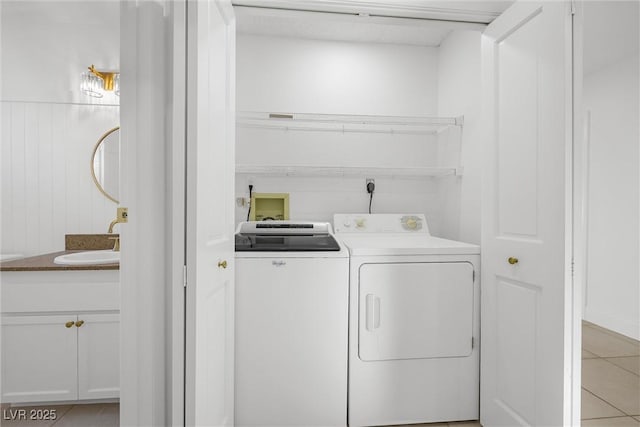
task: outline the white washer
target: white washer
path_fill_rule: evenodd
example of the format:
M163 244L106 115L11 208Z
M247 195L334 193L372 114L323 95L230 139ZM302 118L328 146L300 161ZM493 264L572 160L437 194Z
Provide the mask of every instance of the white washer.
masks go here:
M235 426L345 426L347 422L348 282L349 268L348 251L333 239L330 223L304 223L275 221L266 223L241 223L236 234L235 361Z
M479 246L432 237L423 214L336 214L333 219L337 237L348 247L350 254L349 365L348 419L350 427L470 420L479 419Z

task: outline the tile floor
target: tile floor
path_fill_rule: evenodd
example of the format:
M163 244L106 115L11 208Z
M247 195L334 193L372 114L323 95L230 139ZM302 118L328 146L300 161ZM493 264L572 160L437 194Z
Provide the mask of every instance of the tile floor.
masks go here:
M628 338L584 321L583 326L582 360L583 364L582 375L582 427L640 427L640 342ZM25 409L28 418L30 407L18 407L8 408L3 405L0 420L0 425L8 427L14 426L25 427L114 427L119 425L119 404L66 405L48 406L46 408L56 410L56 420L11 420L11 410ZM410 427L426 426L431 427L481 427L477 421L451 423L419 424Z
M15 406L10 408L3 405L0 415L0 426L5 427L48 427L52 426L59 427L115 427L119 426L119 403L104 404L66 405L50 405L34 407ZM55 411L55 419L44 420L40 419L35 419L42 413L31 412L32 409Z
M582 425L593 427L640 427L640 342L631 339L587 322L583 322L582 359Z

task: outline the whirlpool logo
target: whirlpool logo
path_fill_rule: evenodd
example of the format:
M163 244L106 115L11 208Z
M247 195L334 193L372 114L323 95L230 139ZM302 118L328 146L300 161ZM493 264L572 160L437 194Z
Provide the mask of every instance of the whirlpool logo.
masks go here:
M281 260L273 260L272 263L272 265L277 267L281 267L286 265L286 262Z

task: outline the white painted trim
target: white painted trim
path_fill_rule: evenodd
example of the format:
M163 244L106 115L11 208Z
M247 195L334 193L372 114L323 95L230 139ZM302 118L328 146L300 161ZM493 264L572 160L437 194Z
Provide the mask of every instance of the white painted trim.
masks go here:
M569 402L570 406L564 421L572 425L580 425L581 415L582 336L583 296L584 281L586 277L586 240L587 236L586 219L586 197L588 193L587 180L588 168L585 161L588 154L584 136L582 88L583 84L583 28L584 8L581 0L577 2L572 0L569 7L573 12L570 38L572 42L572 75L568 76L568 90L572 90L572 125L571 170L572 178L571 182L572 206L570 221L572 225L571 229L572 233L571 254L573 260L571 284L571 291L567 296L568 313L572 317L569 319L570 343L567 365L571 367L571 374L567 392L571 398Z
M166 290L166 225L170 212L166 212L166 147L167 64L168 40L164 4L157 2L143 2L121 1L121 147L121 171L122 185L121 204L129 208L129 223L121 225L122 255L120 268L121 288L121 322L120 425L166 425Z
M167 246L168 284L167 293L171 296L167 301L167 355L168 359L167 374L167 422L173 426L185 426L184 392L185 313L184 266L186 262L185 255L185 208L186 114L186 6L185 0L176 0L170 3L172 22L172 56L170 66L172 70L172 107L168 133L173 140L167 144L167 170L166 184L169 196L167 208L172 214L167 224L167 235L169 239Z
M570 412L566 420L572 425L580 425L582 393L582 336L583 298L584 282L586 278L587 220L588 170L588 145L585 141L582 93L582 86L584 70L583 63L583 34L584 12L583 2L572 0L571 5L573 12L571 29L573 73L570 77L572 93L573 142L572 161L573 186L572 190L573 198L572 225L573 243L572 253L573 259L573 271L572 292L567 303L571 305L571 346L569 363L571 367L571 380L568 385L571 398Z
M444 2L431 2L431 7L427 1L420 5L415 2L402 1L384 2L341 0L270 0L266 2L262 0L233 0L234 6L259 7L263 8L337 13L352 14L363 14L373 16L395 17L419 19L444 20L454 21L488 23L494 20L501 13L476 10L444 7Z

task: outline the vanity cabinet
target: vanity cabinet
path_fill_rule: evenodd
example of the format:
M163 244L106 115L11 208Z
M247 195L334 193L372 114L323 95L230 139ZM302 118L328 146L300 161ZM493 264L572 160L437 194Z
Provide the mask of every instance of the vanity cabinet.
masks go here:
M78 399L118 398L119 391L119 314L88 314L77 316L85 322L77 329L78 335Z
M119 398L119 279L117 271L14 272L2 272L1 362L2 370L1 403L18 403L110 399Z
M75 326L68 328L64 324L70 321L70 315L38 315L34 316L2 316L2 403L68 400L78 399L77 370L77 346L78 336Z

